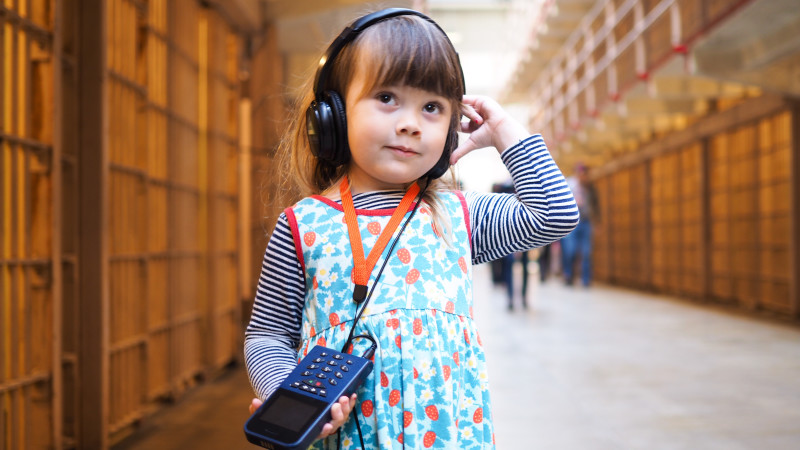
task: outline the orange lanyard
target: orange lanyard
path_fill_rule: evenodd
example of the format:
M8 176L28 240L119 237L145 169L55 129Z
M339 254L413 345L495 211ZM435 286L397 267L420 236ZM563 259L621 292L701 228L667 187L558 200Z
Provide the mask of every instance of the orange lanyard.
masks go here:
M365 261L363 244L352 197L349 186L349 179L345 176L340 184L340 194L354 260L353 279L355 286L353 297L356 302L360 303L366 298L368 281L372 270L402 218L410 209L413 201L420 189L416 182L409 187L402 200L393 213L388 223L379 236L376 242Z

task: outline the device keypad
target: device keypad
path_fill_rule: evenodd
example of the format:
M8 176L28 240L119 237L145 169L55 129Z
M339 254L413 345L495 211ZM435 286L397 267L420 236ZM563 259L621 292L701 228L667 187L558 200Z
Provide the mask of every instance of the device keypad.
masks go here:
M354 364L353 359L346 359L346 355L337 353L321 352L318 357L313 359L311 364L307 365L305 370L300 374L305 378L301 381L295 381L290 387L323 397L327 396L326 384L333 386L337 386L339 382L336 379L341 380L345 377L344 373L350 372L350 366Z

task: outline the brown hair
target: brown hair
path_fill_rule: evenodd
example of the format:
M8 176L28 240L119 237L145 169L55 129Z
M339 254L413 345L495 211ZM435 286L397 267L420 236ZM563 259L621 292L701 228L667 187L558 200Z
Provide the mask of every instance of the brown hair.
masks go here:
M446 36L432 23L415 15L402 15L381 21L366 28L336 56L329 78L321 90L333 90L344 96L348 89L352 78L359 68L368 67L372 76L365 85L363 94L379 86L405 85L435 93L448 99L451 104L450 141L457 143L457 132L461 115L461 102L463 94L463 82L458 56ZM295 108L293 119L280 145L279 150L288 166L288 172L302 195L320 194L333 185L348 172L349 165L335 167L318 159L311 153L306 132L306 109L315 96L312 76L303 87L303 94ZM445 236L449 235L449 220L439 212L439 203L436 197L436 191L452 188L452 174L449 183L441 180L434 180L426 193L424 200L431 205L434 216L446 231Z

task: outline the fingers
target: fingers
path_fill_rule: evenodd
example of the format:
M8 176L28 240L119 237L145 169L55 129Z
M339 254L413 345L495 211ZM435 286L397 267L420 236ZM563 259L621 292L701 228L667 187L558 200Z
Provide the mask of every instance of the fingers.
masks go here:
M494 100L491 98L486 96L466 95L462 99L462 103L466 106L470 107L481 119L480 122L489 121L495 116L504 114L503 108ZM474 118L469 116L471 120Z
M319 438L324 438L336 431L341 424L342 419L341 399L340 402L332 405L331 410L331 422L325 424L320 434Z
M318 438L324 438L332 434L342 426L349 416L356 403L356 394L353 394L350 398L342 396L337 403L333 404L331 408L331 420L329 423L325 424Z
M452 153L450 157L450 163L451 165L455 164L464 156L473 150L477 148L473 143L472 139L468 139L458 146Z
M461 124L461 131L470 135L469 139L461 144L451 155L451 165L456 163L463 156L474 150L490 146L495 147L500 152L523 139L529 135L526 128L508 114L498 102L488 96L465 95L462 99L462 114L470 120Z
M464 103L461 108L461 112L463 116L469 119L470 123L475 122L473 123L479 124L483 122L483 118L480 115L475 109L474 107L468 104Z
M253 398L249 407L249 411L251 415L260 407L263 402L259 399L257 398Z
M357 397L355 393L354 393L349 400L349 409L352 410L355 406ZM349 415L349 410L348 413Z

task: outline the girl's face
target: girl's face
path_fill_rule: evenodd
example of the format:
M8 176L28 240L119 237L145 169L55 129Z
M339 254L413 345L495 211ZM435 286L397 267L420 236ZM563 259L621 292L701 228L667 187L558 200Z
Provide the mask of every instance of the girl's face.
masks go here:
M363 94L367 75L364 70L357 70L345 97L348 136L351 155L351 160L348 173L354 192L381 190L403 189L410 183L420 178L432 168L441 157L447 137L452 113L450 103L445 97L431 92L407 86L379 86Z

